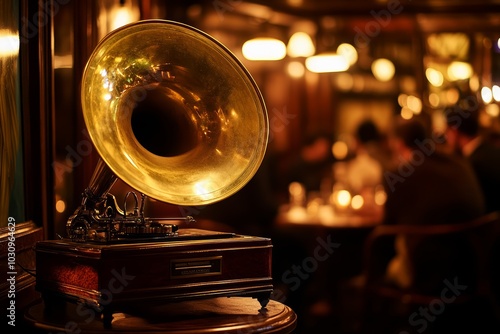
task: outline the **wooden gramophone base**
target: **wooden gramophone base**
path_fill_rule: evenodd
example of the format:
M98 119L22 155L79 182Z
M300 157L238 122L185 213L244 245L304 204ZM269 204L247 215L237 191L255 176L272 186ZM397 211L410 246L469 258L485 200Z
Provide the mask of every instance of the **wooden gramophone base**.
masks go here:
M162 305L167 303L224 296L225 297L243 296L255 298L260 302L255 302L256 310L266 307L273 289L271 270L272 247L270 239L193 229L185 229L179 232L179 238L171 241L124 244L100 244L78 243L61 240L39 241L35 247L37 268L36 288L42 295L48 313L58 310L62 302L71 301L77 304L81 313L96 312L103 316L104 327L110 327L114 313L140 309L144 305Z

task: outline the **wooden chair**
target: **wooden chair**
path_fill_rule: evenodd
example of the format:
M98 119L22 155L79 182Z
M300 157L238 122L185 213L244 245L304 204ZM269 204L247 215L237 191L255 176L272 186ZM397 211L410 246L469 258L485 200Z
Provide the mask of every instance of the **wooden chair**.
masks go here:
M377 318L379 325L383 317L389 315L394 316L386 324L398 317L403 327L411 325L411 316L416 314L420 307L451 308L446 302L455 306L481 300L482 306L489 305L496 318L498 314L498 296L493 279L498 277L500 262L494 262L499 249L500 213L494 212L465 223L424 226L394 225L379 225L368 236L364 245L363 274L364 278L363 289L363 326L364 330ZM418 270L432 268L425 274L429 280L440 280L441 288L425 290L421 287L412 286L402 289L384 280L385 268L381 263L386 263L388 259L381 254L394 247L394 240L400 236L405 236L409 238L419 238L420 242L416 249L416 253L423 252L428 258L415 260L415 276L421 276ZM449 285L456 283L463 284L465 278L465 288L450 299L443 299L445 291L450 298ZM453 260L446 257L451 255L455 255ZM424 243L430 251L426 253Z

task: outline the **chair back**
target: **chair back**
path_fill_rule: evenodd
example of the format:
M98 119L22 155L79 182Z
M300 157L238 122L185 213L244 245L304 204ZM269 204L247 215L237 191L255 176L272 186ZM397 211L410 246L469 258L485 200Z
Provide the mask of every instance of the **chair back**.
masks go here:
M407 302L426 303L436 298L446 286L445 282L457 281L463 286L467 286L462 297L491 294L492 284L492 277L496 275L497 269L493 259L499 248L500 212L494 212L464 223L435 225L381 225L374 228L367 238L364 245L364 261L363 268L366 281L366 288L373 293L398 298L404 298ZM395 238L405 238L411 264L414 269L414 285L406 289L399 289L382 284L385 266L383 264L392 256Z

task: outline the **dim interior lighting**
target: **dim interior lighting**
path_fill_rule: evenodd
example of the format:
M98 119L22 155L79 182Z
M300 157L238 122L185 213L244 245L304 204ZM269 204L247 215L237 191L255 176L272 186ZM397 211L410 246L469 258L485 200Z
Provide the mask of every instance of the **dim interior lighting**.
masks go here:
M337 53L344 56L347 60L349 64L349 65L353 65L357 62L358 58L358 54L357 51L353 45L347 43L343 43L339 45L337 49Z
M311 38L307 33L303 32L295 32L291 37L287 46L287 52L290 57L308 57L314 55L315 51L315 47Z
M445 93L446 100L448 104L453 104L457 103L460 97L460 91L456 88L453 87L446 90Z
M435 69L431 68L427 68L425 73L426 77L430 84L436 87L440 87L443 83L444 82L444 78L441 72Z
M484 102L485 103L487 104L492 102L493 97L492 90L488 87L484 86L481 90L481 97Z
M388 81L392 79L395 73L395 67L393 63L389 60L384 58L381 58L376 60L372 63L371 68L372 72L376 79L383 82Z
M282 60L286 55L286 47L284 43L278 39L272 38L262 37L264 38L257 38L246 41L243 45L242 49L243 55L246 59L256 61L260 60L265 61Z
M339 140L340 141L336 141L332 146L332 152L334 156L337 160L342 160L346 158L349 152L349 149L347 143L343 141Z
M364 204L364 200L362 196L358 194L358 195L353 196L352 200L351 201L351 207L356 210L357 210L362 208Z
M407 106L407 103L408 95L404 93L400 93L402 94L399 94L398 98L397 98L399 106L402 107Z
M412 119L414 115L413 111L409 108L407 107L403 107L402 109L401 107L400 115L403 119L407 120Z
M338 88L344 91L348 91L354 88L354 76L347 72L342 72L344 73L339 73L337 76L333 77L333 79Z
M125 25L133 22L137 20L138 18L134 14L132 8L130 8L124 4L120 4L115 10L112 21L111 26L111 30L114 30Z
M479 91L480 83L479 79L477 75L472 75L472 76L469 81L469 86L472 91Z
M384 205L385 201L386 203L387 195L383 186L377 186L375 190L375 194L374 199L376 204L379 205Z
M500 112L498 104L489 104L485 106L485 110L486 114L487 114L492 117L498 117L500 113Z
M342 207L346 207L350 204L351 200L351 194L346 190L339 190L335 199L338 205Z
M472 75L472 67L469 63L457 61L453 61L448 67L447 70L447 74L450 80L453 81L469 79Z
M303 77L305 73L305 69L303 64L299 62L295 61L294 62L290 62L287 66L287 71L290 76L294 78L298 78Z
M407 97L407 107L412 110L412 112L416 114L420 114L422 110L422 101L418 97L411 95Z
M494 100L498 102L500 102L500 87L498 85L494 85L492 88L492 95Z
M62 200L57 200L56 203L55 208L56 206L56 211L60 213L63 213L65 210L66 206L64 201Z
M349 64L347 60L344 56L334 53L326 53L308 57L306 60L306 68L310 71L315 73L319 73L340 72L345 71L349 68Z
M112 26L112 30L116 29L129 23L132 22L131 17L131 15L128 9L124 7L119 7L116 11Z
M438 107L440 103L440 99L439 95L435 93L431 93L428 98L429 102L432 107Z
M8 56L17 55L19 48L20 43L19 36L6 29L0 29L0 57L3 56Z
M288 189L289 193L289 201L292 206L302 206L305 204L306 200L306 192L305 188L303 184L298 182L291 182L289 185Z
M303 4L303 0L288 0L286 1L289 5L297 7Z
M402 93L398 97L398 104L403 108L401 112L402 117L406 117L406 113L420 114L422 110L422 103L421 99L416 96Z
M67 68L73 68L73 56L70 54L61 56L54 55L53 59L54 65L55 70L56 69Z

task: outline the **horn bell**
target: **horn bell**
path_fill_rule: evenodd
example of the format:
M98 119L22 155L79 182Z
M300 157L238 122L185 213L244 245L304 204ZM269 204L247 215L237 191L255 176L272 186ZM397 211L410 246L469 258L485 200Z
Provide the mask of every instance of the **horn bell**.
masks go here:
M137 191L157 200L178 205L202 205L219 201L237 192L254 176L262 162L268 142L269 124L265 103L257 86L250 74L235 56L222 44L207 34L188 25L166 20L146 20L133 23L113 31L100 42L88 60L82 79L82 100L83 116L92 141L102 159L115 175Z

